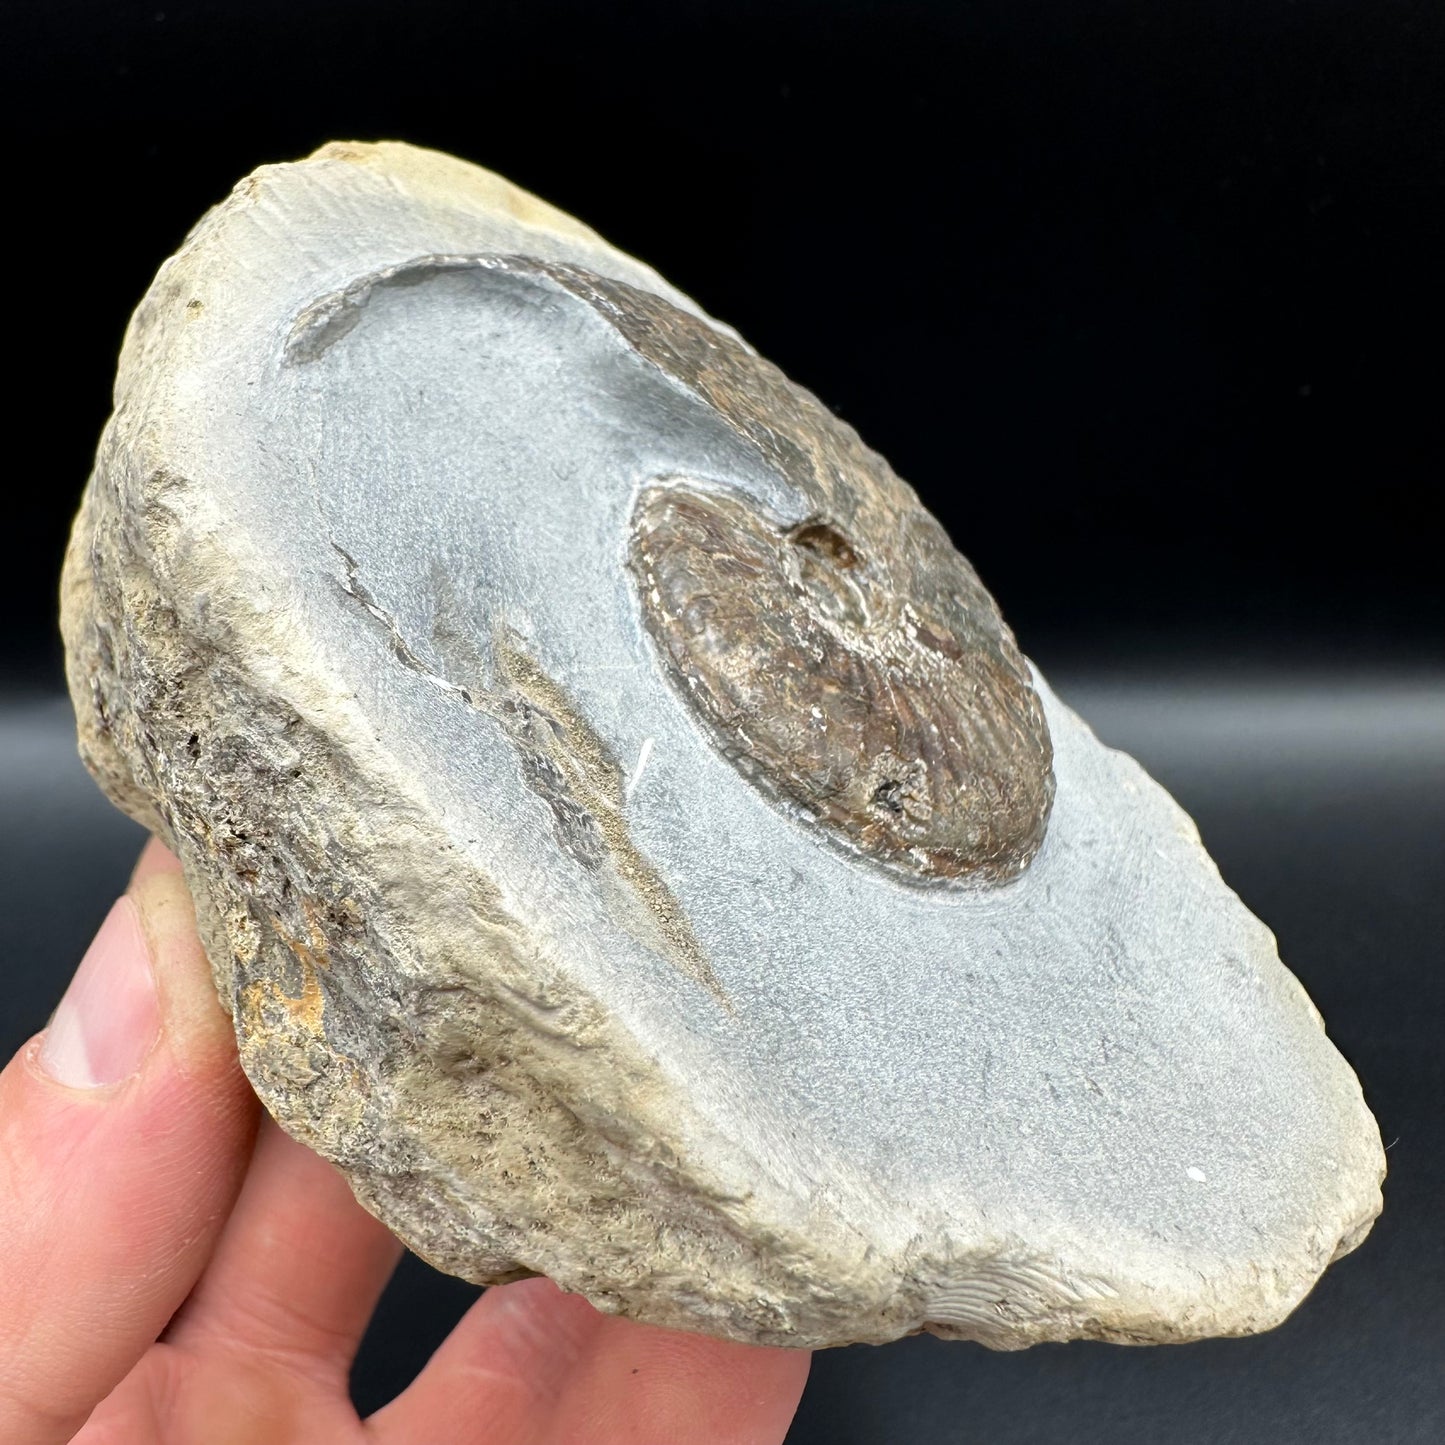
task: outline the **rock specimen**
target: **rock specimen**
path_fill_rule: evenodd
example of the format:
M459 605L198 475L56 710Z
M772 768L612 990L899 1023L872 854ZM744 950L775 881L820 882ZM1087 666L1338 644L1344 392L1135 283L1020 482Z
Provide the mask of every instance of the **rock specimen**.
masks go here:
M439 1267L483 1283L541 1271L608 1310L742 1340L808 1346L884 1340L920 1329L1008 1348L1046 1339L1177 1340L1275 1325L1378 1212L1381 1143L1356 1081L1263 927L1222 883L1184 813L1130 760L1101 746L1026 663L979 579L905 485L844 425L656 275L577 223L488 173L436 154L385 144L337 146L246 178L160 270L125 339L115 405L67 559L63 621L84 756L109 795L180 853L247 1073L282 1126L339 1164L364 1204Z

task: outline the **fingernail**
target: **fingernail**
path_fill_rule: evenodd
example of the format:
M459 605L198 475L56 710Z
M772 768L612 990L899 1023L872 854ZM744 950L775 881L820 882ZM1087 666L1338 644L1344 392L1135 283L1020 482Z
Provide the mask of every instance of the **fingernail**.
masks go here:
M38 1056L39 1066L60 1084L75 1088L94 1088L119 1082L136 1073L159 1033L159 1009L145 935L134 903L126 896L115 902L85 955L45 1033Z

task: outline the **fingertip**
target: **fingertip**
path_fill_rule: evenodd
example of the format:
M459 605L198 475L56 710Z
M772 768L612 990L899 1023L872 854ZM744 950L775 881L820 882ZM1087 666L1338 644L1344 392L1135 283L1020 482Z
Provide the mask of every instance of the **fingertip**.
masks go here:
M554 1425L559 1438L627 1442L633 1445L660 1445L664 1442L708 1441L710 1445L768 1445L785 1439L805 1386L812 1360L810 1351L749 1345L613 1319L576 1375Z
M487 1418L498 1440L544 1438L607 1445L675 1445L706 1440L711 1445L771 1445L784 1439L805 1385L811 1358L807 1350L764 1348L646 1325L601 1313L583 1299L540 1277L488 1290L461 1321L410 1388L368 1422L379 1445L390 1445L459 1432L472 1420Z
M132 889L147 878L159 874L181 874L182 869L179 859L159 838L152 836L143 847L132 873L129 885Z
M241 1077L233 1024L219 993L210 963L197 932L195 908L179 868L166 865L165 859L174 857L156 843L155 867L138 866L128 893L138 912L147 941L161 1002L164 1025L164 1041L182 1072L192 1077L202 1074Z
M85 955L41 1039L33 1060L47 1077L68 1088L91 1089L120 1084L139 1072L160 1031L160 1015L149 952L138 911L129 896L116 900Z
M506 1331L510 1342L528 1345L544 1339L554 1350L562 1339L574 1348L607 1322L608 1316L602 1314L581 1295L567 1291L550 1279L539 1275L489 1289L474 1308L479 1316L487 1316L492 1325Z

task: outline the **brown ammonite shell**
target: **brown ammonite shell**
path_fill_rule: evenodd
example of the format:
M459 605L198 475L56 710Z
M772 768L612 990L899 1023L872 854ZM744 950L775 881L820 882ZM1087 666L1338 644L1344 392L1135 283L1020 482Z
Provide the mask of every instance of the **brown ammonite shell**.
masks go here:
M831 840L915 881L1002 882L1026 869L1043 842L1054 793L1051 740L1030 673L991 596L941 527L885 462L816 399L732 337L653 295L574 267L522 263L545 273L604 315L642 356L711 407L783 477L802 504L802 521L787 522L745 494L682 478L664 478L643 489L635 506L629 561L637 581L643 619L671 677L730 760L774 799L815 822Z
M873 552L824 518L786 528L743 499L680 485L649 489L638 505L632 559L643 585L646 625L689 698L735 765L855 850L920 879L1005 880L1025 868L1041 845L1053 796L1050 743L1041 708L1010 636L963 558L919 523L911 564L927 566L939 587L927 601L913 599L896 581L913 570L885 551Z

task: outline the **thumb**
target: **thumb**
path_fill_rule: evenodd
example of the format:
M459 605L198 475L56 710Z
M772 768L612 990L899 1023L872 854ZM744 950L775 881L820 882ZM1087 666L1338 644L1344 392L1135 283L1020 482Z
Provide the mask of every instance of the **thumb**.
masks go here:
M258 1108L237 1063L232 1028L217 1000L178 863L154 842L146 851L128 892L111 909L46 1031L24 1047L0 1074L0 1440L35 1445L68 1440L160 1334L204 1267L247 1168Z

